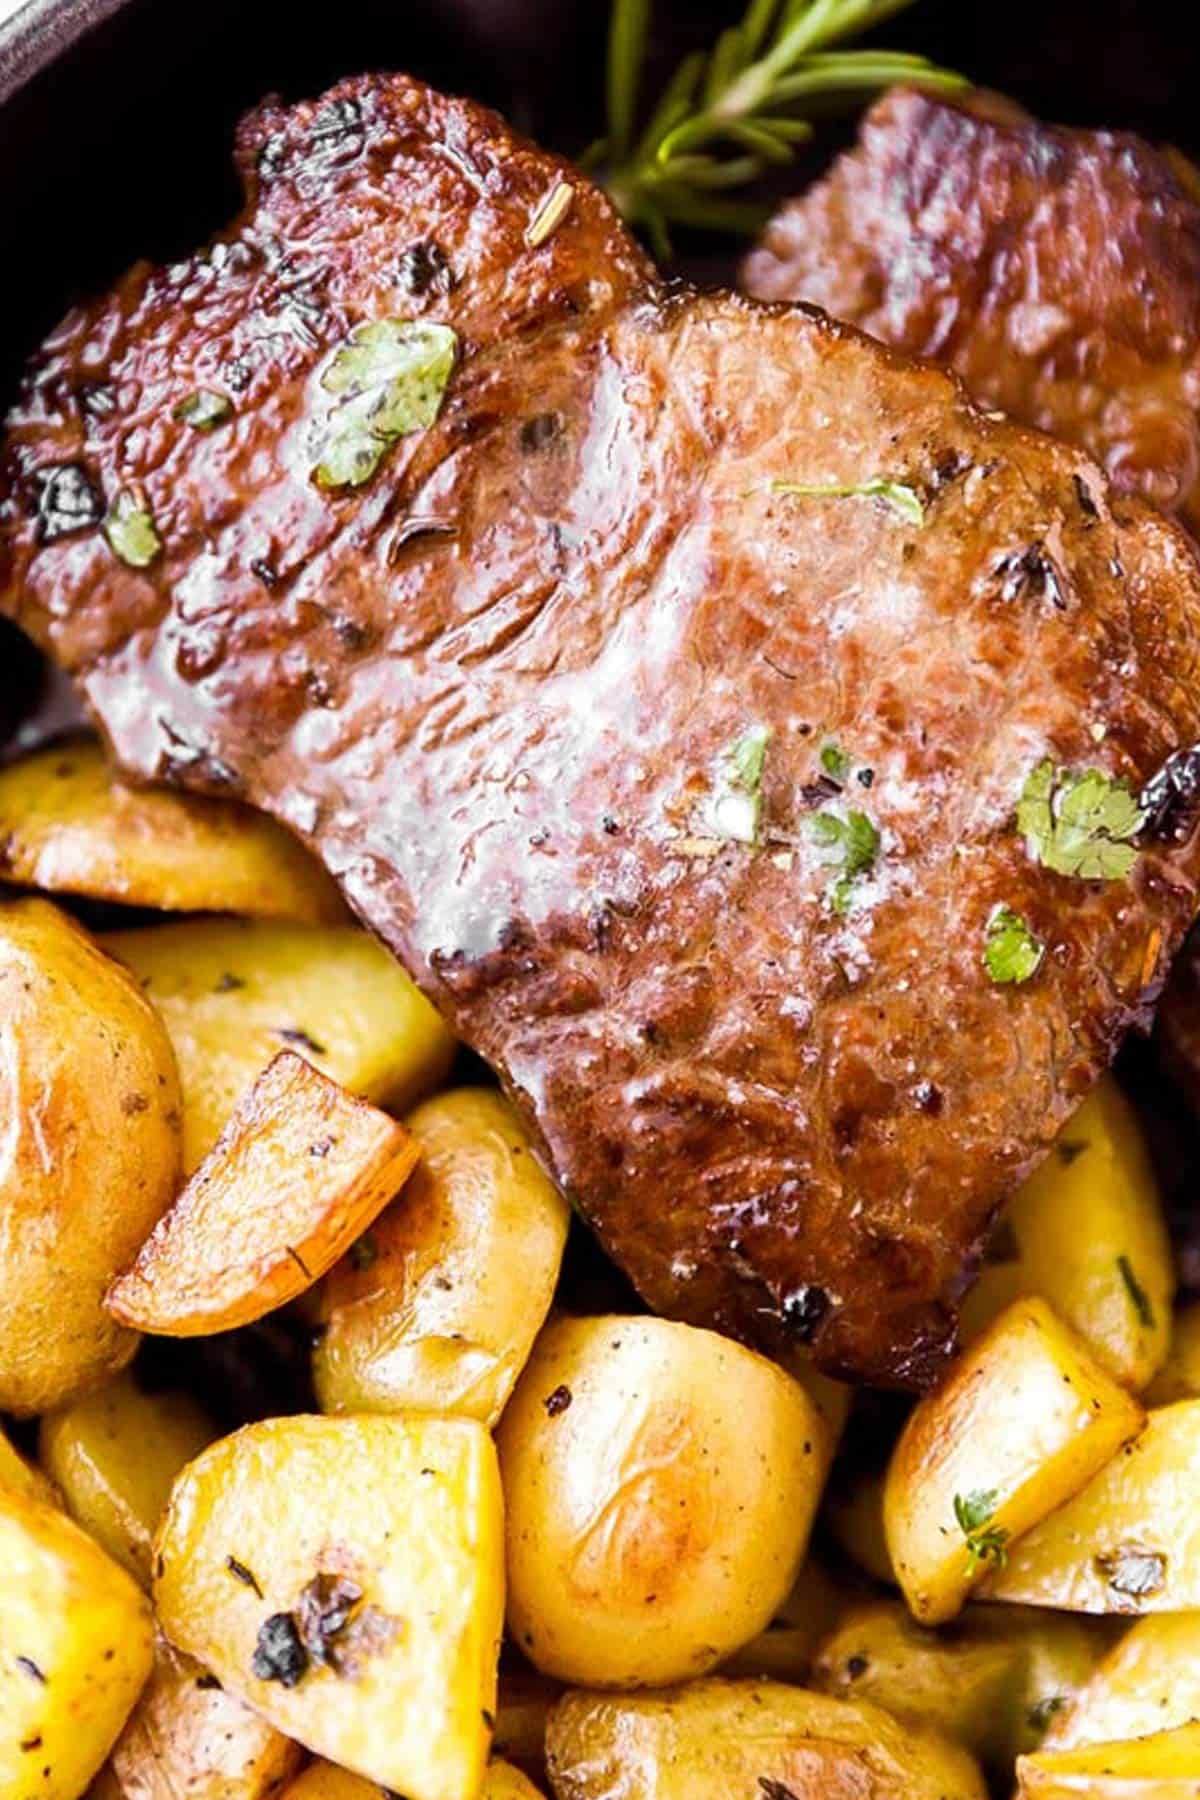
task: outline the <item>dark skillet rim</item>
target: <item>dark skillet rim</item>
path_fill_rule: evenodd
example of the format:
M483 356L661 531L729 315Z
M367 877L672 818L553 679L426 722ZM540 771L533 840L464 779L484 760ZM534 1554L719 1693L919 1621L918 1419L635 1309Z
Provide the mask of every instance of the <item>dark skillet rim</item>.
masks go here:
M14 97L35 78L97 26L124 8L129 0L26 0L13 17L0 25L0 107Z

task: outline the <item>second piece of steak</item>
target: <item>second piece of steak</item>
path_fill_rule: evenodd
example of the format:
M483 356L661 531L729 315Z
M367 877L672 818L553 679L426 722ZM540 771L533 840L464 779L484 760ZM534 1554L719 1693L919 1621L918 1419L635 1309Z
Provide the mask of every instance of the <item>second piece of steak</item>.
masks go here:
M1109 492L1082 454L979 414L953 381L804 311L662 290L595 191L482 111L396 77L346 83L321 103L256 114L241 136L248 210L213 247L171 270L139 269L49 339L10 418L0 497L1 601L76 677L127 771L262 804L317 848L355 906L501 1076L539 1130L549 1162L652 1306L774 1347L804 1343L834 1372L915 1386L930 1378L953 1339L954 1307L995 1206L1044 1151L1130 1024L1144 1020L1195 903L1200 857L1194 833L1142 834L1133 794L1200 731L1200 570L1182 532Z

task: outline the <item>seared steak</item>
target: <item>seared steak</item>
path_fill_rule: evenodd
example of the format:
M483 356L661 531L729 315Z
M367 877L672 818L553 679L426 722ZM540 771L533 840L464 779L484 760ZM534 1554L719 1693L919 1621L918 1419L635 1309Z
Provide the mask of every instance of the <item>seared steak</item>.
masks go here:
M1200 852L1191 834L1141 835L1133 794L1200 731L1200 568L1178 528L1119 498L1083 454L978 413L955 382L804 310L662 289L597 192L483 111L396 77L349 81L317 104L260 110L240 134L246 213L206 251L171 269L135 268L114 292L72 315L41 350L10 419L0 497L2 603L73 673L127 772L261 804L318 849L352 901L526 1108L556 1173L652 1306L775 1347L808 1343L826 1369L919 1386L952 1343L954 1307L995 1205L1036 1161L1131 1024L1144 1020L1195 904ZM1058 809L1091 767L1091 812L1073 825ZM990 971L1003 906L1024 921Z
M1128 134L1048 128L982 96L964 103L895 89L866 115L857 147L839 159L826 179L782 209L744 265L743 286L764 299L811 300L900 350L933 358L958 372L976 398L1083 447L1105 467L1115 488L1179 513L1200 533L1200 178L1184 161Z

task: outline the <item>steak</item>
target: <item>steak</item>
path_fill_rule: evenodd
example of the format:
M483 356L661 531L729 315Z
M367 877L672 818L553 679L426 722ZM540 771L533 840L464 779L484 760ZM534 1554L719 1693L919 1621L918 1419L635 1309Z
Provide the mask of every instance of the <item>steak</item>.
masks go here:
M745 291L764 298L812 301L904 352L933 358L958 373L978 400L1081 446L1105 467L1115 488L1177 513L1200 533L1200 175L1175 152L1160 152L1130 134L1061 129L1038 123L985 95L957 101L900 89L889 93L865 116L857 147L838 159L826 179L782 208L743 267Z
M859 1379L920 1387L953 1344L954 1312L996 1205L1040 1158L1130 1026L1145 1022L1196 901L1200 848L1194 832L1144 830L1134 796L1200 734L1200 566L1179 528L1117 494L1083 453L978 412L957 383L811 311L662 286L598 192L481 109L397 77L348 81L318 102L256 111L238 138L246 211L204 251L170 268L139 267L49 337L9 417L0 480L0 603L73 674L126 774L257 803L317 849L356 909L499 1076L535 1127L547 1162L651 1306Z

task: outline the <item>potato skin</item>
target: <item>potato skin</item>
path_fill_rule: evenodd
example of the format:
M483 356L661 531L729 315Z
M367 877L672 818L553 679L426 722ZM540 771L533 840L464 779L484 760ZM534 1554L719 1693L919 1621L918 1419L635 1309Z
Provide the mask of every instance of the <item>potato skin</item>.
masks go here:
M134 1581L64 1513L31 1496L0 1489L0 1793L8 1800L77 1800L106 1759L151 1669L153 1634L149 1605Z
M1200 1792L1200 1723L1195 1721L1134 1739L1038 1753L1021 1758L1017 1764L1018 1800L1194 1800Z
M66 1509L111 1556L148 1588L151 1575L153 1538L177 1473L215 1436L212 1425L200 1407L187 1393L144 1393L126 1371L100 1389L41 1419L38 1443L39 1462L61 1491Z
M764 1629L796 1579L827 1467L828 1430L812 1399L774 1364L716 1333L661 1319L610 1317L554 1320L542 1334L501 1422L498 1440L508 1513L509 1630L522 1651L547 1674L596 1686L655 1685L705 1671Z
M175 1059L164 1025L134 980L59 909L33 898L0 906L0 1318L0 1410L27 1416L62 1404L124 1365L136 1349L137 1336L111 1319L103 1307L103 1294L116 1271L128 1263L171 1199L179 1173L181 1100Z
M373 1225L368 1242L331 1271L321 1291L319 1315L323 1330L314 1352L314 1382L321 1407L330 1412L419 1411L466 1414L494 1427L524 1364L551 1303L567 1233L570 1208L534 1158L531 1140L508 1101L494 1089L461 1088L436 1096L412 1112L405 1121L420 1146L421 1160L401 1195Z
M1047 1750L1136 1738L1183 1725L1200 1717L1200 1610L1150 1615L1136 1622L1110 1650L1068 1708L1057 1714L1040 1747Z
M581 1691L568 1693L552 1712L547 1733L547 1763L556 1800L749 1800L773 1792L766 1784L775 1783L795 1800L985 1800L985 1787L977 1766L964 1750L939 1734L900 1724L876 1706L839 1700L778 1683L708 1679L652 1694L621 1696Z

